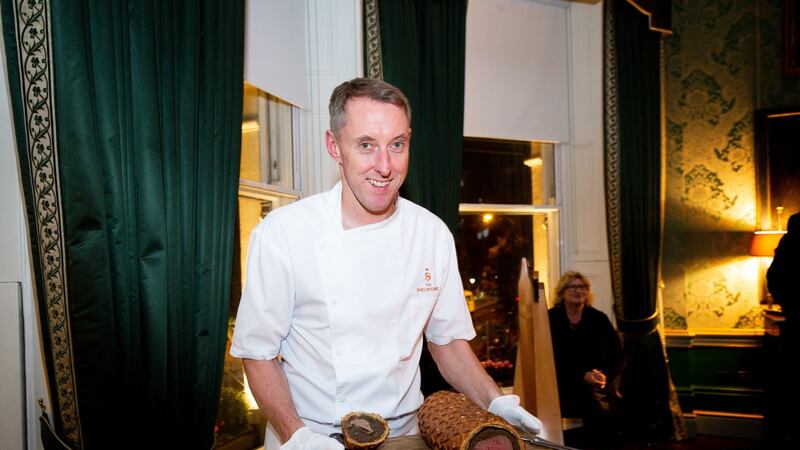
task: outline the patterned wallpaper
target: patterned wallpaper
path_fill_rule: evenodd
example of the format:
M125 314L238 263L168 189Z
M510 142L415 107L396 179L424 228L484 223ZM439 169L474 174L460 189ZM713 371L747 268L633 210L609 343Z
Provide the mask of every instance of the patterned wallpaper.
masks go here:
M756 226L756 203L753 117L755 108L800 105L800 79L784 81L780 77L780 0L674 0L673 5L673 35L665 39L665 59L667 148L665 226L663 265L665 326L669 329L709 329L752 328L760 326L759 291L759 260L747 256L752 233Z

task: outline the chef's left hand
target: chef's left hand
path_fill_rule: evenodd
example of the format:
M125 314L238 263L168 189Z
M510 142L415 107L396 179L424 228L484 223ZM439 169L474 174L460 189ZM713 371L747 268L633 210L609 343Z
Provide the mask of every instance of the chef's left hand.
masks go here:
M495 398L490 404L488 410L493 413L501 417L511 424L533 434L539 434L542 429L542 422L537 418L520 406L520 398L516 395L505 395Z

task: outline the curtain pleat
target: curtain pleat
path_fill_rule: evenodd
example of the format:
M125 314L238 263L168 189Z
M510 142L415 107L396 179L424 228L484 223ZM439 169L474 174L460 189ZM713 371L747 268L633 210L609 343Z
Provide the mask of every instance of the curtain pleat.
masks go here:
M646 441L683 436L679 408L674 417L671 392L672 388L663 345L658 328L658 292L662 226L661 166L662 162L660 64L660 34L648 30L648 19L625 0L605 1L606 64L605 77L607 196L609 244L617 324L622 334L626 365L622 372L621 389L623 396L626 432L631 438Z
M412 106L412 133L410 166L403 192L405 197L425 207L438 216L455 232L457 225L460 187L463 134L464 96L464 71L467 0L385 0L378 3L380 39L383 79L401 89L407 95Z
M51 8L52 63L53 127L63 222L69 331L80 428L77 435L59 419L57 428L77 448L211 448L225 348L241 126L244 10L242 1L60 1L42 2ZM42 264L36 279L45 320L52 307L43 296L50 275ZM63 368L48 355L52 391L57 393ZM20 101L13 106L20 109L31 95L23 76L15 84ZM32 159L29 140L19 144L21 162ZM7 20L12 0L3 0L4 33L8 37ZM42 207L27 188L26 199L29 210ZM28 125L15 121L17 135L31 136ZM33 181L38 175L35 163L26 171ZM44 338L55 349L55 333ZM7 54L17 53L22 46L16 44ZM8 67L20 68L21 57ZM63 401L54 399L54 412ZM38 240L32 223L32 239Z

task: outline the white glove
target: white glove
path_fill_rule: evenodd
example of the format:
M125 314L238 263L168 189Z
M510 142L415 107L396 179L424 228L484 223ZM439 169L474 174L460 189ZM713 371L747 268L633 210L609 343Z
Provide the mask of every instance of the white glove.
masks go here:
M281 446L279 450L344 450L344 446L334 439L318 433L314 432L307 427L301 427L292 435L290 439Z
M537 418L520 406L520 398L516 395L506 395L495 398L490 404L488 410L493 413L503 418L513 426L519 427L528 432L534 434L539 434L542 429L542 422Z

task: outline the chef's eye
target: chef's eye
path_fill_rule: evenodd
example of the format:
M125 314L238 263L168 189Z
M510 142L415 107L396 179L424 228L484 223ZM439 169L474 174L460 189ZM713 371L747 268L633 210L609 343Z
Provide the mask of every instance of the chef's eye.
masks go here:
M389 147L389 149L393 152L399 153L405 150L405 142L403 141L393 142Z
M359 144L359 147L362 152L371 152L373 149L373 144L369 142L363 142Z

